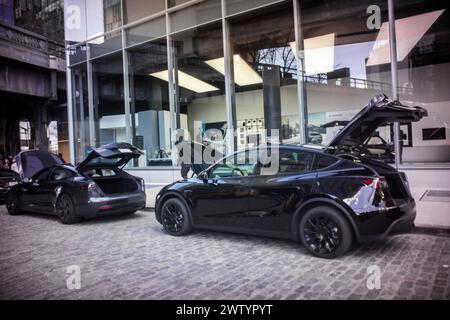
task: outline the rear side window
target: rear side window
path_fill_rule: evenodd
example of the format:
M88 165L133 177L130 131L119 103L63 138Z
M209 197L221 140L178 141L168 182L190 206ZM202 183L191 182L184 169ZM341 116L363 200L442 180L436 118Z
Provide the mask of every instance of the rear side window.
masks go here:
M339 160L333 157L324 155L316 154L315 158L315 162L314 169L317 170L323 169L328 167L332 165L338 161Z
M280 149L279 168L279 173L302 172L311 171L314 157L313 153L303 151L291 150L284 150Z

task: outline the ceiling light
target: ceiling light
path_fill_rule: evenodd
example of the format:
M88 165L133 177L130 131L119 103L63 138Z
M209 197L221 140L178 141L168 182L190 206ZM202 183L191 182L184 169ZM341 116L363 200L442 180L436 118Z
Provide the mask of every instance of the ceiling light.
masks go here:
M244 86L249 85L258 84L263 82L261 76L243 59L238 54L234 54L233 57L234 82L240 86ZM204 62L222 74L225 74L224 58L222 57L206 61Z
M219 89L203 81L183 72L183 71L178 70L178 82L179 86L198 93L203 93L212 91L219 90ZM164 70L166 71L162 71L149 74L151 76L158 78L167 82L169 77L168 70Z
M335 35L334 33L324 35L310 38L304 40L304 57L305 75L310 75L331 72L334 70L334 57ZM289 42L291 48L295 56L297 51L295 42Z
M445 10L444 9L395 20L397 55L397 62L403 61L427 31ZM387 22L384 22L379 31L366 65L369 66L385 64L390 62L389 31L389 27Z

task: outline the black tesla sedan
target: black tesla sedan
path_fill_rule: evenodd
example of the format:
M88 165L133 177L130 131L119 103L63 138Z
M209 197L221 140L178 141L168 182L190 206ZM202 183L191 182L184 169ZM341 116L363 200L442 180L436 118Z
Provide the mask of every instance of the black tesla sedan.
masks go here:
M18 174L15 172L11 170L3 168L0 168L0 201L4 201L7 192L10 188L10 187L15 185L16 184L17 184L20 179Z
M360 147L376 128L388 122L400 121L405 122L417 121L426 115L426 110L419 107L407 107L382 95L376 97L339 133L325 150L294 146L269 146L237 152L215 163L196 177L176 182L164 187L157 196L155 215L167 233L177 236L186 234L194 228L198 228L283 238L299 241L313 254L320 257L331 258L344 254L354 242L369 241L396 233L410 232L413 227L416 214L415 202L409 190L406 176L389 165L363 157ZM257 161L259 154L269 154L265 147L278 154L276 172L264 172L268 161Z
M16 161L21 171L22 181L18 184L10 188L6 196L6 205L8 212L12 215L25 211L57 215L63 224L70 224L78 222L81 218L88 217L103 216L109 214L123 212L132 212L145 207L146 203L145 185L143 179L130 175L121 169L129 160L137 158L142 154L140 150L127 143L113 143L95 149L89 153L86 159L76 167L64 164L54 155L41 151L28 151L21 153Z

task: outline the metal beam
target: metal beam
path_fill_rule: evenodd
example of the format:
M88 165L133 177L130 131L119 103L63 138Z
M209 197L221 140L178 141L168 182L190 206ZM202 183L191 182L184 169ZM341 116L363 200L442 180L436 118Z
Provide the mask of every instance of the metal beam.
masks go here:
M308 116L306 83L304 77L304 54L303 37L301 17L301 8L300 0L293 0L294 16L295 48L296 52L294 53L297 60L297 93L298 115L300 134L300 143L304 144L308 143Z
M235 131L237 127L236 110L235 90L234 81L233 54L233 49L231 45L229 31L230 28L228 20L225 18L226 14L226 5L225 0L221 0L222 14L222 24L223 44L225 79L225 100L226 104L227 126L229 133L233 133L232 137L227 136L227 153L229 153L237 150L237 136Z
M398 87L398 80L397 57L396 35L395 26L395 5L394 0L388 0L388 8L389 30L389 37L391 72L392 88L393 100L399 100ZM401 150L402 148L400 138L400 125L397 121L394 124L394 139L395 161L395 165L397 169L401 163Z

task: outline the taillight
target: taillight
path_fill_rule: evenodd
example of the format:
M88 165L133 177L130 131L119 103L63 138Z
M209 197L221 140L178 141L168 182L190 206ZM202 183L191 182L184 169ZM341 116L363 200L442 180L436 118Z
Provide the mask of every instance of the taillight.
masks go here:
M378 189L386 189L388 186L387 182L384 176L381 176L377 178L377 182L376 187Z
M388 187L387 182L385 178L386 177L381 176L373 179L371 178L363 179L362 182L367 186L371 186L376 188L377 189L383 189Z
M97 185L93 182L92 182L88 184L84 184L80 186L80 190L84 191L88 191L92 190L94 191L98 191Z

